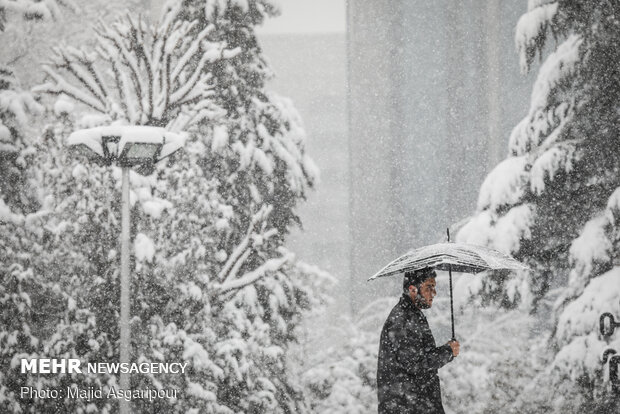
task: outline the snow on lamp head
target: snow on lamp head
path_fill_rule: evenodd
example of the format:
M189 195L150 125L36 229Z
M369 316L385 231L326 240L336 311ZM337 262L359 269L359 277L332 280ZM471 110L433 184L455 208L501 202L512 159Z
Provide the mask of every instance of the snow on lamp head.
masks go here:
M109 165L116 164L122 167L133 167L138 173L147 174L153 172L154 164L171 155L183 146L183 138L178 134L169 132L162 128L149 126L107 126L79 130L72 133L67 140L68 145L87 157L92 161L102 165Z

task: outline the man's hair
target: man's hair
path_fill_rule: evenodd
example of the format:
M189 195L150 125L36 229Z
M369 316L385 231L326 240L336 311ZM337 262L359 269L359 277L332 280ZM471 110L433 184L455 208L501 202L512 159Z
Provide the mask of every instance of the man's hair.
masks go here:
M427 279L436 277L436 273L433 268L427 266L426 268L408 272L405 272L403 282L403 289L404 293L408 293L409 289L408 287L412 285L419 289L420 285Z

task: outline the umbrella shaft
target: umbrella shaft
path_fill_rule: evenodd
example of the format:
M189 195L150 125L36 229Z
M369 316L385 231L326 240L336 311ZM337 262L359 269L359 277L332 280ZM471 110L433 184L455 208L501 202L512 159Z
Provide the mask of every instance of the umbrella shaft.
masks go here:
M450 297L450 304L451 318L452 336L452 340L456 340L455 337L454 319L453 302L453 295L452 280L452 276L451 265L449 268L449 277Z

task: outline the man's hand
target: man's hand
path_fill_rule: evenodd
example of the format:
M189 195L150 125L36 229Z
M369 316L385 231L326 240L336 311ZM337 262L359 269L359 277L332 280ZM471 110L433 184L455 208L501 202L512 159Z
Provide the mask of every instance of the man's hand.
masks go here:
M458 341L454 340L453 341L449 341L448 344L451 347L452 351L454 357L457 357L459 353L460 347L460 345Z

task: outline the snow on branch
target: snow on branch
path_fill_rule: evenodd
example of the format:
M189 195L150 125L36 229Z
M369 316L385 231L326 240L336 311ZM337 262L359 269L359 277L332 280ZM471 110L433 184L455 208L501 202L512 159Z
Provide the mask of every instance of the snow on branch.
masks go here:
M99 112L105 113L106 111L105 102L102 101L95 96L85 91L81 87L72 85L71 83L67 82L65 78L48 65L44 65L43 69L47 75L52 81L35 88L35 92L43 91L52 94L63 94L94 109Z
M616 311L618 307L618 298L620 294L620 267L613 267L612 269L590 280L579 297L564 308L559 317L556 339L561 348L552 364L577 376L592 372L596 372L600 365L600 356L605 348L612 346L620 346L620 336L616 335L615 343L609 343L598 335L593 327L597 327L600 316L603 312Z
M528 161L526 156L509 157L496 166L487 177L483 183L480 190L477 206L478 210L483 210L488 208L495 210L504 205L513 205L519 202L523 196L526 188L527 177L526 168Z
M273 258L268 260L257 268L245 274L241 277L236 279L230 280L216 287L220 294L226 293L232 290L237 290L254 283L270 272L275 272L281 269L286 264L292 262L294 255L293 253L288 253L281 257Z
M570 262L572 269L569 275L569 284L572 288L565 292L560 302L568 298L581 294L592 278L596 277L611 268L616 262L617 258L614 251L620 232L620 188L616 188L608 199L606 208L599 214L587 221L581 230L579 236L573 240L569 251Z
M572 169L577 156L574 143L572 142L563 142L549 149L540 155L533 164L531 170L531 190L535 193L539 195L544 191L546 184L546 180L552 181L559 172L563 171L569 173Z
M0 113L4 115L0 121L0 142L5 140L8 142L11 133L7 127L22 127L28 123L28 114L36 114L43 110L42 106L34 99L30 93L21 89L12 71L8 68L0 66L0 83L5 84L7 89L0 89ZM2 126L3 122L7 125L6 130Z
M253 215L248 226L245 236L238 244L231 254L219 273L217 279L220 281L225 281L232 274L234 275L239 268L247 258L251 252L250 248L252 237L255 233L257 224L265 222L272 210L272 206L263 205L258 212Z
M528 72L531 64L536 54L541 52L545 42L547 31L552 25L553 20L556 16L558 9L558 3L554 2L549 4L542 4L537 7L532 8L519 19L516 27L515 42L520 58L520 65L523 73Z
M572 242L569 252L572 269L570 273L570 277L569 286L577 286L583 289L587 284L589 279L593 274L600 273L600 269L607 267L611 264L611 260L613 252L613 245L608 233L609 225L608 218L604 213L593 218L586 223L581 231L580 235Z
M540 68L537 78L532 90L531 103L531 111L535 109L548 107L556 89L569 78L575 74L581 61L581 47L583 40L581 36L573 34L560 44L554 52L550 54Z
M536 210L535 206L529 203L523 203L511 208L505 215L498 216L496 212L488 209L479 212L470 219L459 231L457 235L457 242L467 243L481 245L487 245L507 254L512 254L519 251L522 241L530 239L532 235L530 229L536 217Z
M147 25L142 19L128 15L110 25L100 22L96 28L97 38L95 53L64 47L54 49L54 58L44 69L48 78L48 82L34 89L39 92L67 96L117 120L136 125L155 125L182 130L192 123L219 112L212 100L213 91L212 76L208 67L214 62L235 54L227 50L225 42L208 42L208 37L214 26L209 26L197 35L192 34L196 23L184 21L180 18L181 8L178 4L167 8L157 28Z

